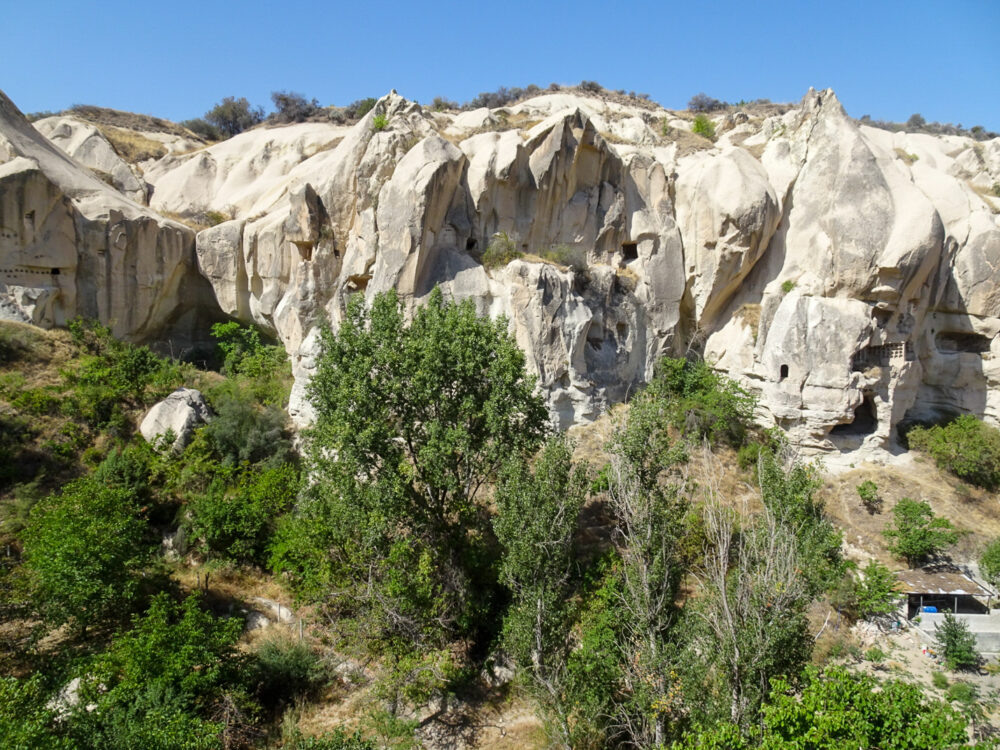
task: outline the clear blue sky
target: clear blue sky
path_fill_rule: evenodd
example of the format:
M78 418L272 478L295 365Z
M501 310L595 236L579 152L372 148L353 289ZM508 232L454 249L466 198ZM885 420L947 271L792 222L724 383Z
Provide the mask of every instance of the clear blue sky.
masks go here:
M0 50L0 86L23 111L58 110L75 103L94 104L181 120L199 116L223 96L237 95L269 108L271 90L296 90L327 104L343 104L395 88L403 95L426 103L439 94L460 102L497 87L596 80L607 88L646 92L666 107L681 108L699 90L728 101L765 97L775 101L798 101L809 87L833 87L850 114L902 121L918 111L928 120L976 125L1000 132L1000 0L832 0L636 2L545 2L443 2L259 0L189 2L0 0L0 17L6 32Z

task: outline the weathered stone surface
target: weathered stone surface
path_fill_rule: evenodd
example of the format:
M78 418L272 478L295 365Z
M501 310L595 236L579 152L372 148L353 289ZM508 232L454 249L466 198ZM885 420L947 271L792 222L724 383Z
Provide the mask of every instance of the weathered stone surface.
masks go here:
M181 451L189 442L196 427L209 421L212 415L207 403L201 393L195 389L179 388L149 409L140 425L140 432L146 441L154 444L169 432L174 435L174 440L169 447L175 452Z
M203 278L197 272L194 254L194 233L187 227L168 220L131 201L53 145L31 126L10 100L0 92L0 298L5 308L16 308L25 319L42 326L64 325L76 315L97 319L110 326L116 336L133 340L147 340L162 334L185 312L202 306L218 309Z
M117 154L111 144L95 125L71 117L57 116L42 119L33 123L34 127L50 141L81 164L107 178L116 189L132 201L143 204L147 201L147 186L137 169L126 162Z
M744 111L713 115L720 137L715 144L692 134L686 115L566 92L547 93L509 107L456 114L431 113L391 92L354 127L310 124L254 130L196 153L173 155L143 167L153 189L152 206L192 214L213 209L234 217L197 235L197 265L224 313L274 332L289 350L296 379L288 411L299 425L312 419L304 391L317 354L317 324L324 318L337 326L349 297L395 288L408 306L418 305L436 284L455 299L472 299L480 313L505 316L561 427L593 418L648 380L662 355L698 353L759 395L761 421L784 426L794 443L809 450L871 455L896 448L899 424L965 410L994 421L1000 419L1000 204L990 191L1000 180L1000 142L881 131L848 118L832 91L809 91L800 104L777 116ZM10 217L34 210L34 227L52 241L32 241L18 223L7 242L19 263L81 257L80 204L105 205L110 199L69 167L17 145L0 125L0 208ZM60 324L72 294L89 299L91 285L59 276L8 288L3 303L45 324ZM119 315L153 315L150 323L130 319L124 330L149 330L178 297L168 276L141 282L134 313L106 304ZM124 243L164 249L153 253L167 267L184 252L163 244L164 223L117 207L133 235L148 221L161 228ZM523 255L504 267L486 269L482 255L498 237ZM117 285L134 273L128 263L108 266Z

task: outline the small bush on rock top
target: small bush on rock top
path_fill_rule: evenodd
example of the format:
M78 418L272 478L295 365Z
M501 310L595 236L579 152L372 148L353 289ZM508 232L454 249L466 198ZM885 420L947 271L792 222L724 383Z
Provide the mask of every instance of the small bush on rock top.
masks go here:
M373 118L372 123L372 127L376 132L384 130L388 126L389 118L383 114L376 114Z
M688 103L688 109L693 112L705 113L719 110L725 108L726 103L700 92L692 97Z
M262 122L264 117L263 110L259 107L252 107L245 97L237 98L229 96L225 98L206 113L203 118L217 128L226 137L232 137Z
M501 232L494 235L482 257L481 261L487 269L494 269L503 267L516 259L520 258L524 255L518 250L514 241L506 232Z
M288 123L295 122L302 122L320 111L319 103L315 98L308 100L301 94L296 92L276 91L271 93L271 98L276 110L272 117L275 121Z
M906 437L911 449L924 451L933 457L939 468L946 470L965 481L989 490L1000 488L1000 431L984 423L972 415L964 415L945 425L939 425L928 428L916 427L909 431Z

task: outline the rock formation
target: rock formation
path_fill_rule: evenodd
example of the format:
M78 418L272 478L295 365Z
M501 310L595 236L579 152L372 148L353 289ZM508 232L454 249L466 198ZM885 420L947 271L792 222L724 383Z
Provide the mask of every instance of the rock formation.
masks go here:
M169 448L175 452L180 452L190 441L195 428L210 421L212 417L209 407L200 391L188 388L178 388L148 410L140 425L140 433L147 442L154 443L163 438L169 433L173 435L173 441Z
M0 91L0 313L42 326L60 326L79 314L109 324L115 336L138 341L161 335L170 327L187 327L193 336L202 307L216 308L204 279L198 274L194 251L194 231L183 225L169 220L132 201L48 141ZM50 121L46 128L63 145L91 142L92 146L81 146L80 154L95 157L114 174L129 167L114 162L100 144L104 140L85 128Z
M716 116L717 142L692 135L688 117L639 102L633 106L573 93L544 94L510 107L457 114L431 113L392 92L353 127L316 123L256 129L192 153L168 155L133 172L149 188L151 208L191 215L213 211L233 218L197 233L197 265L224 314L262 326L285 343L297 378L290 410L300 424L310 418L302 387L310 374L321 319L339 322L349 297L394 288L413 306L437 284L455 298L471 298L482 313L506 316L561 427L593 418L650 378L661 356L696 352L759 395L761 420L781 425L803 449L850 453L894 448L900 423L968 411L994 422L1000 419L1000 217L1000 199L991 192L1000 179L1000 139L980 144L965 137L894 133L861 125L847 116L832 91L810 91L799 105L778 114L751 110ZM176 298L191 233L126 200L44 142L4 99L0 126L0 257L5 269L41 252L24 228L28 212L45 223L47 268L87 267L83 282L59 283L60 307L44 283L7 283L5 295L38 324L62 324L68 309L115 320L124 335L147 336L185 308ZM106 230L128 220L124 257L99 278L91 259L110 248L76 227L96 222ZM94 292L130 288L138 289L129 310L93 303ZM505 266L489 269L481 262L489 246L499 241L522 254ZM74 153L60 126L44 125L53 140ZM160 274L133 275L153 264Z

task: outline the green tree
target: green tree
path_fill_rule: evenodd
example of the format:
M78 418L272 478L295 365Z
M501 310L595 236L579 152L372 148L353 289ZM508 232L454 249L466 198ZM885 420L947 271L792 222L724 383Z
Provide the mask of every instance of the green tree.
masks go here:
M81 683L79 708L71 717L69 732L80 747L118 749L135 748L204 750L220 746L220 735L232 721L233 706L253 711L246 698L241 696L245 665L234 649L244 624L238 618L218 619L202 609L197 596L191 596L178 605L163 593L153 599L147 613L135 620L133 628L115 640L109 650L95 657L85 668ZM229 708L230 722L210 720L214 716L224 716ZM97 707L91 712L83 708L90 703Z
M482 501L483 491L506 459L533 452L546 432L547 410L526 373L524 356L508 332L506 321L478 317L471 302L447 303L437 288L406 325L402 304L393 291L378 295L367 310L359 296L352 300L338 331L323 331L321 352L309 392L318 419L306 442L311 470L316 481L312 498L302 503L301 516L316 528L308 538L329 550L318 555L300 553L274 560L279 569L296 569L301 562L311 565L328 553L330 582L348 607L363 608L383 641L394 637L407 648L428 646L456 633L474 634L488 625L496 600L495 542ZM316 571L298 569L307 579Z
M979 559L980 572L987 582L995 587L1000 585L1000 538L992 541L983 552Z
M870 515L881 513L883 502L879 494L877 485L872 480L867 480L858 485L857 491L863 505Z
M756 401L750 394L731 379L714 371L703 361L693 361L681 358L665 358L659 363L655 377L644 392L647 398L660 403L664 418L688 438L696 440L707 438L712 442L723 441L735 447L741 446L746 438L747 429L752 423Z
M245 97L237 98L230 96L218 103L204 115L204 119L216 127L227 137L231 137L263 121L263 110L258 107L252 107Z
M59 494L48 497L34 507L23 535L24 566L32 596L40 613L51 624L70 622L85 630L89 626L126 615L135 601L142 572L151 554L151 547L145 538L146 530L132 491L124 487L106 484L92 478L84 478L66 485Z
M841 550L842 535L825 516L823 504L815 495L822 483L816 466L804 464L792 456L782 456L772 450L763 450L758 457L757 475L762 501L774 515L776 520L795 538L798 550L799 562L811 596L815 596L828 589L841 579L845 571Z
M957 619L950 613L945 613L943 623L935 625L935 639L949 669L973 669L978 665L981 658L976 648L976 639L966 622Z
M189 503L190 525L194 538L202 540L211 553L240 562L261 563L277 517L290 509L298 491L298 472L293 466L286 464L275 468L260 468L244 472L235 486L230 487L220 478L213 482L206 492L196 494Z
M571 738L566 697L566 667L572 644L570 636L572 621L568 600L573 562L573 538L579 513L586 496L586 477L582 470L573 468L571 448L564 438L552 438L544 446L532 472L521 457L515 457L505 468L495 494L497 514L492 523L503 550L500 566L500 580L512 593L512 600L504 619L504 644L517 665L527 673L533 692L543 706L556 720L561 741L568 744Z
M929 453L935 460L939 467L952 473L965 481L989 490L1000 488L1000 430L986 424L972 415L963 415L945 425L939 425L928 428L917 427L907 432L907 440L911 448Z
M54 730L57 711L47 705L49 696L45 690L40 675L35 675L24 680L11 677L0 677L0 735L3 739L3 745L10 750L70 750L73 746L68 738L59 736Z
M876 560L871 560L861 572L861 578L857 586L857 604L859 616L863 619L875 619L889 615L896 611L899 597L897 590L897 580L890 570Z
M893 509L893 524L882 532L889 542L889 550L894 554L906 560L911 567L931 558L936 557L958 540L958 533L948 519L935 516L929 504L903 497Z
M708 139L714 141L716 136L715 125L705 114L698 114L695 118L692 124L691 131Z

